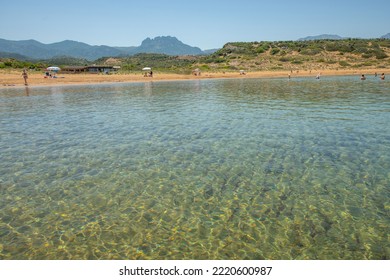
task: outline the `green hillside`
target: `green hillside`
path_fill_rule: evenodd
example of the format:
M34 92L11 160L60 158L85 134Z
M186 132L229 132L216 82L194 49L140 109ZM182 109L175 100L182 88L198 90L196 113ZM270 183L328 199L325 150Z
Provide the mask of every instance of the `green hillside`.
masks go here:
M232 70L244 69L253 70L282 70L338 69L357 68L361 67L368 68L386 68L390 67L390 40L380 39L372 40L349 39L345 40L331 40L297 41L261 42L241 43L243 42L228 43L221 49L215 53L204 59L204 62L213 68Z
M225 44L223 48L212 54L200 56L172 56L156 54L140 54L133 56L119 59L122 69L128 71L137 71L146 65L162 71L182 73L191 71L191 69L198 68L204 71L236 71L242 69L249 71L278 70L309 70L332 69L375 68L390 68L390 40L384 39L376 39L372 40L360 39L345 39L343 40L286 41L270 42L234 42ZM101 58L99 62L104 64L106 60Z
M104 64L121 66L121 71L130 72L139 71L146 66L158 71L178 73L190 73L195 68L199 68L203 71L236 71L243 69L247 71L282 70L296 71L303 70L375 68L390 68L390 39L345 39L343 40L284 41L272 42L234 42L225 44L221 49L212 54L197 56L174 56L163 54L140 54L124 57L106 57L93 61L64 57L49 60L24 62L14 59L0 59L0 68L16 68L39 65L50 66L49 64L55 64L59 66L74 65Z
M113 60L104 58L97 61L96 60L96 64L120 64L122 71L140 71L144 67L151 67L156 70L167 72L180 73L190 73L193 66L200 58L196 56L172 56L164 54L147 54L143 53L132 56L117 59L113 62L109 62Z

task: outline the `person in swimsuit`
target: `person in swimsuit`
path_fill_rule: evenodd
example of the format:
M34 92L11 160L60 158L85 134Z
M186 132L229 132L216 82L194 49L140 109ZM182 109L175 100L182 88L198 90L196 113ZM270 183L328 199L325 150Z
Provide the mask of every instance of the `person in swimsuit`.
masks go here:
M28 85L27 78L28 80L28 75L26 69L24 69L22 73L22 77L24 78L25 85L27 86Z

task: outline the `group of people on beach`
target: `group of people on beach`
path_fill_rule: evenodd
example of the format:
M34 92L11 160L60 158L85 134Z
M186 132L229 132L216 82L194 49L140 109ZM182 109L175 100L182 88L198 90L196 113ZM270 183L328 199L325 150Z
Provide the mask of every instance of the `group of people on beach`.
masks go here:
M23 69L22 76L24 80L24 85L27 86L28 86L28 74L26 70L27 69ZM147 72L143 75L146 77L153 77L153 72L151 71L149 72ZM380 76L381 81L382 80L385 80L385 75L383 72ZM360 78L360 80L366 80L366 77L363 73ZM321 73L318 73L316 77L316 79L320 79L321 75ZM52 77L47 71L46 74L45 78L50 77ZM289 74L288 73L288 78L291 79L291 75ZM379 75L376 73L373 75L376 77Z
M26 70L27 69L23 69L22 76L24 80L24 85L27 86L28 86L28 74ZM48 77L52 78L56 78L56 76L51 74L52 73L46 72L44 78L48 78Z
M385 75L383 72L380 77L381 80L385 80ZM364 74L362 74L360 78L360 80L366 80L366 78ZM376 72L374 75L376 78L378 76Z
M44 78L56 78L58 77L54 74L53 76L51 72L47 71L46 70Z
M151 70L150 72L146 72L144 73L144 77L153 77L153 73Z

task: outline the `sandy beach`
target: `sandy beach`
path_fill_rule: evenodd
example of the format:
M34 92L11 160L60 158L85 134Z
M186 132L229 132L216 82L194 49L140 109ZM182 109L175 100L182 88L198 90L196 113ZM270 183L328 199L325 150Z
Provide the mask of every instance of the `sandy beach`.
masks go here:
M301 71L292 73L289 71L270 71L248 72L243 75L237 72L208 72L204 73L200 76L155 72L153 77L144 77L142 72L136 74L132 73L127 74L123 73L115 73L110 75L96 74L66 74L58 73L57 78L45 78L43 72L33 71L28 71L28 86L46 86L69 85L88 84L111 83L143 82L156 81L192 80L203 79L211 79L216 78L220 79L227 78L261 78L284 77L288 78L290 73L291 79L298 77L311 77L315 78L318 73L321 73L321 76L348 75L355 75L359 78L362 73L368 76L383 73L383 69L354 69L352 70L341 70ZM15 86L24 86L24 81L22 75L22 71L10 70L2 70L0 73L0 88Z

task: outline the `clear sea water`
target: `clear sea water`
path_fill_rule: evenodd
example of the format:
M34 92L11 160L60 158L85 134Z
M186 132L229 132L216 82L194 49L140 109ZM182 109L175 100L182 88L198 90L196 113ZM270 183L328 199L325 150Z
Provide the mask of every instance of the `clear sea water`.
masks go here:
M253 79L207 80L78 86L15 88L0 88L0 259L295 259L390 259L389 239L390 209L390 82L371 79L362 82L356 77L325 77L320 80L310 78L294 79Z

